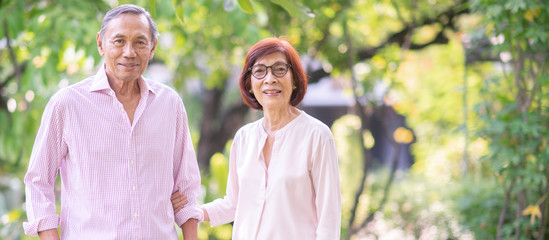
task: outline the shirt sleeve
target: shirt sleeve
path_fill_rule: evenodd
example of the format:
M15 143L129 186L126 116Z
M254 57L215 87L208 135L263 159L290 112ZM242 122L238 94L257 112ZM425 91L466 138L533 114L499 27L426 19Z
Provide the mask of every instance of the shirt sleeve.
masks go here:
M177 108L176 136L174 152L174 187L173 192L178 191L186 195L189 202L179 211L175 215L175 220L178 226L180 226L191 218L197 219L199 222L203 222L203 213L197 204L197 199L200 193L201 187L201 179L196 157L188 125L186 111L181 101L179 101L178 110Z
M68 149L63 137L63 130L64 124L62 112L62 108L54 95L47 105L43 113L41 125L37 134L31 155L28 170L24 178L26 198L26 208L28 221L23 223L24 232L28 235L36 236L38 232L50 229L57 229L59 225L59 217L56 213L54 186L59 168L68 151Z
M341 195L338 162L337 152L335 142L333 138L329 138L322 141L314 156L312 156L313 160L311 175L316 194L316 198L315 200L318 222L318 227L316 231L317 240L324 239L340 239L341 217Z
M227 182L226 194L224 198L218 199L210 203L203 205L209 216L210 220L210 225L213 227L228 223L233 222L235 218L236 208L238 200L239 185L238 184L238 177L236 169L236 158L238 150L237 149L239 134L237 134L231 146L230 154L229 167L229 172Z

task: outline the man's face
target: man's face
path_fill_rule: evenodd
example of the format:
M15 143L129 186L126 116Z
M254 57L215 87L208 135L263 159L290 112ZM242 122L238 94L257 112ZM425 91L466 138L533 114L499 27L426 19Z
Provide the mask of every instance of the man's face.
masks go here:
M156 45L156 42L152 42L152 37L149 30L149 25L145 16L133 14L122 14L110 21L104 35L104 39L100 38L99 33L97 36L98 47L100 55L105 57L106 73L110 80L130 81L138 79L142 75L146 68L149 60L153 58Z

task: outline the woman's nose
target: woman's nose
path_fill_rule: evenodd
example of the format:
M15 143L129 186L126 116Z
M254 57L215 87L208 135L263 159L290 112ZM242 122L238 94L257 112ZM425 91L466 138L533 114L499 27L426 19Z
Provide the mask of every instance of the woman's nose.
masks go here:
M264 83L266 83L271 84L277 81L277 79L272 73L272 69L270 72L269 69L267 69L267 72L264 78Z

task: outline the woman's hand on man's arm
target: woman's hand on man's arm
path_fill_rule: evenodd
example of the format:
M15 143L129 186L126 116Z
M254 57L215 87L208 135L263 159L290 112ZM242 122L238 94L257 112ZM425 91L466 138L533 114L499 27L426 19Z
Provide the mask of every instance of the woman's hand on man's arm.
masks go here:
M176 213L184 207L184 205L188 203L188 201L187 196L183 195L181 192L177 191L171 195L171 200L174 211L174 213Z

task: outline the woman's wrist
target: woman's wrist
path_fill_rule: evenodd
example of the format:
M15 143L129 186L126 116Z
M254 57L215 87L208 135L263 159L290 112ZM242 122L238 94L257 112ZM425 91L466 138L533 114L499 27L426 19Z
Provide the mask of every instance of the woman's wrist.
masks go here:
M204 219L202 220L207 221L209 222L210 220L207 210L203 207L202 206L200 207L203 212L204 218Z

